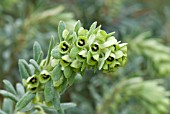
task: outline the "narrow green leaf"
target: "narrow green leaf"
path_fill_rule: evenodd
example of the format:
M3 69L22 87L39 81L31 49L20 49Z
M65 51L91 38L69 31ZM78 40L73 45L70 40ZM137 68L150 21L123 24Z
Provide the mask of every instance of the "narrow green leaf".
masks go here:
M94 41L96 37L94 34L92 36L91 34L87 42L89 46L90 45L93 43L94 43Z
M9 98L15 101L16 103L18 100L18 98L13 94L9 92L4 90L0 90L0 94L7 98Z
M50 60L51 55L51 51L55 44L55 41L53 35L51 38L49 47L46 59L46 64L47 66Z
M50 107L44 104L39 104L39 106L41 106L45 111L52 112L58 112L53 108L55 107Z
M23 59L21 59L21 61L24 65L29 75L32 75L31 69L28 63L26 63L28 62Z
M77 105L74 103L70 103L72 102L68 103L61 103L61 108L64 110L76 107Z
M111 52L111 50L106 50L105 56L104 59L105 60L108 58Z
M11 99L5 98L3 102L3 106L2 107L3 111L4 111L8 114L13 114L13 101ZM1 114L1 111L0 113Z
M60 103L60 96L58 92L56 90L54 93L55 98L54 96L53 100L54 101L52 101L54 106L57 111L60 110L61 110Z
M74 103L70 102L66 103L60 103L60 107L64 110L72 108L78 106ZM40 105L41 107L46 110L51 111L57 111L55 110L54 109L53 107L49 107L45 105L41 104Z
M114 32L110 32L112 33L108 33L107 36L108 37L110 37L114 35L116 33Z
M41 48L40 44L36 41L35 40L33 47L33 59L36 61L38 61L39 56L41 52Z
M65 23L62 21L60 21L58 27L58 32L59 42L63 41L62 35L64 30L66 27Z
M74 33L75 31L78 36L78 31L81 26L81 24L80 20L78 20L75 25L74 28Z
M36 95L30 92L28 92L17 102L16 107L17 112L18 111L22 109L30 102L31 102L31 101L35 96Z
M68 78L72 75L73 72L71 67L69 66L68 66L64 68L64 75L67 79Z
M99 70L101 70L105 62L105 58L101 58L99 61L99 65L98 63L99 67Z
M31 110L34 106L31 102L29 103L25 106L25 107L20 110L22 112L26 112Z
M91 26L88 33L88 37L93 33L96 28L97 24L97 22L94 22Z
M60 94L61 96L68 88L68 84L66 79L64 78L63 82L62 83L58 88L57 86L58 91Z
M54 97L54 93L55 91L51 80L49 81L45 84L44 93L44 97L46 102L48 102L52 101Z
M17 83L16 86L16 90L19 97L20 98L24 95L25 91L24 87L21 83Z
M68 78L67 79L67 84L70 86L74 83L76 74L74 71L72 74L73 75Z
M78 40L78 35L76 34L79 34L74 31L73 34L72 42L76 42L77 38Z
M52 80L55 81L59 80L62 75L61 66L59 63L57 66L56 64L56 66L53 70L51 76Z
M5 84L5 89L10 92L14 94L16 94L16 92L12 84L10 84L12 83L7 80L3 80L4 86Z
M108 38L107 41L104 42L101 46L102 49L113 45L117 43L117 39L113 36L112 36Z
M44 55L43 51L41 51L38 57L37 63L40 64L42 60Z
M22 79L26 79L30 76L29 75L23 63L22 64L22 60L19 60L18 64L19 68L19 72Z
M93 32L93 34L97 34L98 32L99 30L100 32L101 26L100 24Z
M35 67L35 68L38 72L42 71L40 69L40 67L37 62L33 59L31 59L29 60L31 64Z

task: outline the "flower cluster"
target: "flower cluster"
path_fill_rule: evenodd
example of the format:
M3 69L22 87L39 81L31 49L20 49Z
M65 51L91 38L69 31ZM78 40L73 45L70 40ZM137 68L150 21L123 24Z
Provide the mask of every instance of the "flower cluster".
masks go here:
M107 34L104 30L100 30L101 26L100 26L96 28L97 23L95 21L90 28L90 30L84 29L83 27L79 27L77 31L69 31L65 28L62 34L63 41L52 50L52 55L54 59L59 59L60 61L61 66L62 66L64 70L66 67L70 67L74 72L82 72L87 68L91 68L95 70L97 69L101 70L114 71L120 66L122 66L126 63L127 59L127 43L121 43L116 40L114 36L113 37L114 32Z
M126 63L127 59L127 43L122 43L119 41L113 36L114 32L108 34L103 30L101 30L101 26L96 27L97 23L95 22L92 24L89 30L85 29L81 26L80 22L78 21L75 25L74 29L72 30L68 30L63 23L60 23L58 32L59 38L59 42L50 49L50 57L41 61L39 65L39 66L34 65L35 67L39 67L36 73L30 77L27 78L26 85L28 89L32 92L47 91L43 89L49 88L53 88L55 90L49 90L52 91L57 90L59 94L60 93L64 92L65 89L71 85L72 85L77 74L83 74L86 68L90 69L108 71L115 71L118 67L122 66Z

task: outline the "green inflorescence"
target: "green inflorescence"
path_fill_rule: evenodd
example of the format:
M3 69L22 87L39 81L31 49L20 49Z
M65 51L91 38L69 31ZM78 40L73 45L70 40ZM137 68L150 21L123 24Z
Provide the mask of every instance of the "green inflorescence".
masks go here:
M111 72L116 71L119 67L124 66L127 61L127 43L122 43L119 41L113 36L114 32L108 34L103 30L101 30L101 26L96 27L97 23L95 22L92 24L89 30L85 29L81 26L80 21L78 21L75 25L75 26L73 30L69 30L65 28L65 25L59 25L60 27L59 38L59 42L53 46L49 53L50 53L50 57L49 60L47 59L42 60L39 65L40 69L40 70L33 75L27 78L25 82L25 86L26 86L28 90L34 93L42 93L39 91L45 91L44 88L48 88L48 86L54 88L57 92L61 94L65 91L65 89L72 85L77 74L83 74L86 68L87 69L94 69L94 71L99 70L101 70ZM51 101L49 100L46 101L46 98L44 98L46 102L47 104ZM48 63L46 62L49 61Z

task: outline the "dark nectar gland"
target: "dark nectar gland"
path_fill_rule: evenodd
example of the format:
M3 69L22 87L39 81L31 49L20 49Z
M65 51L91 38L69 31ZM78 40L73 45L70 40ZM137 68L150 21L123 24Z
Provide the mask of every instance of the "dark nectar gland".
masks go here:
M85 45L85 41L82 39L80 39L80 41L78 43L79 46L84 46Z
M91 60L96 61L93 56L92 58L91 56Z
M33 91L37 89L37 88L38 87L34 87L30 89Z
M85 59L87 58L85 57L84 57L81 55L79 55L80 58Z
M98 51L99 47L97 44L94 44L94 46L92 46L92 51Z
M114 60L114 59L115 58L110 56L106 59L111 62Z
M116 63L115 67L119 67L121 65L117 64Z
M31 84L32 82L33 84L37 82L37 78L35 77L34 77L30 80Z
M42 78L44 79L48 79L50 76L51 75L42 74Z
M67 51L68 49L68 45L64 43L63 44L62 49L63 51Z

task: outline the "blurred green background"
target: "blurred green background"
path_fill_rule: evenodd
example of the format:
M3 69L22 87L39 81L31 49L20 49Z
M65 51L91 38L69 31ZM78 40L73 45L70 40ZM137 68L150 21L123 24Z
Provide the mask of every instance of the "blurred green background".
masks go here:
M63 19L69 28L73 27L76 21L80 20L85 28L88 28L94 21L98 21L98 25L102 25L102 28L108 32L116 31L115 37L123 42L128 42L128 62L126 66L113 73L103 73L100 71L94 72L90 70L86 71L85 75L81 81L77 82L70 88L66 92L62 97L62 102L71 101L77 103L77 107L66 111L67 114L170 114L170 54L170 0L93 0L0 0L0 74L0 80L6 79L10 80L13 84L21 80L18 71L18 59L22 58L27 60L32 58L32 46L35 40L41 44L44 52L47 52L50 35L57 37L57 30L58 22ZM2 104L3 100L2 96L0 96L0 104ZM4 88L1 80L0 82L0 88Z

